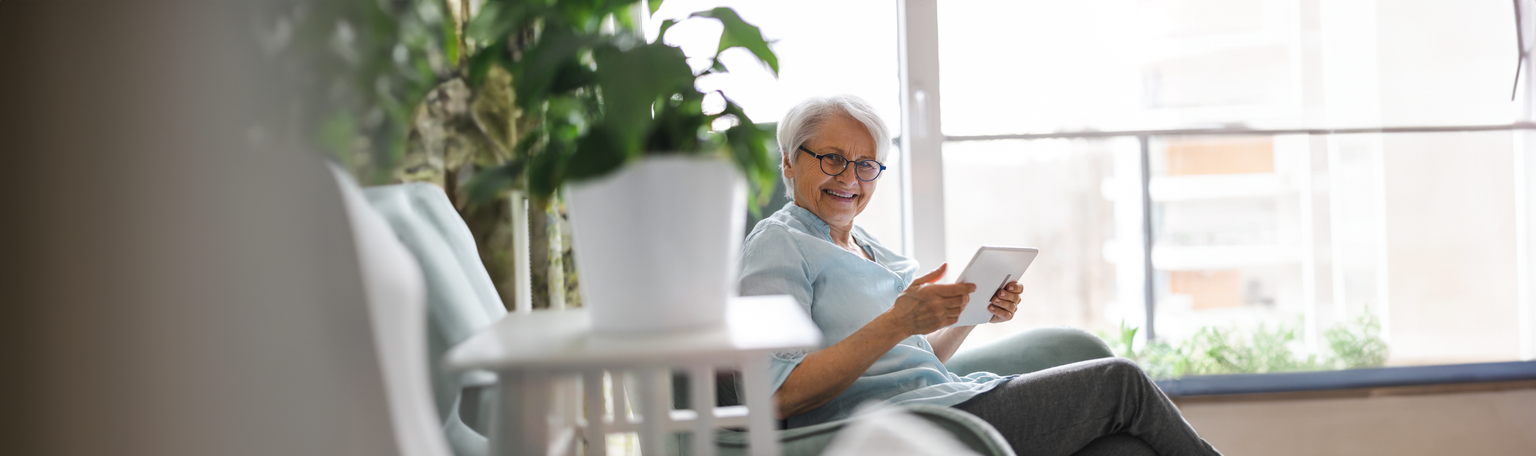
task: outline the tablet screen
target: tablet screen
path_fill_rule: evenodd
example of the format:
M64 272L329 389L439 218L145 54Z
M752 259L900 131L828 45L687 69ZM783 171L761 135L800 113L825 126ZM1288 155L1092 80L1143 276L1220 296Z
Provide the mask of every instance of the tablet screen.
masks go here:
M1008 282L1018 281L1038 254L1038 249L1026 247L982 246L977 251L969 263L957 279L956 283L974 283L977 287L957 322L953 326L966 326L986 323L994 316L988 308L992 297Z

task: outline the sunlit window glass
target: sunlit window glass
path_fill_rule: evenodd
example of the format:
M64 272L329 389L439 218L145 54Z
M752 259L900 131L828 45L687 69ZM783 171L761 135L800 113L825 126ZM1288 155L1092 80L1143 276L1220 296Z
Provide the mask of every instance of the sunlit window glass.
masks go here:
M944 1L940 5L943 146L947 260L963 262L980 245L1030 245L1043 249L1026 277L1025 301L1015 322L977 330L962 351L1031 327L1058 325L1084 326L1115 341L1135 330L1134 355L1155 376L1506 361L1520 357L1517 195L1529 186L1514 169L1517 145L1511 132L1248 134L1153 133L1102 138L975 140L966 136L1127 130L1336 128L1366 126L1463 126L1513 122L1514 30L1508 1L1413 2L1154 0L1077 2L1029 1ZM1152 315L1146 315L1143 236L1151 234ZM1150 234L1142 224L1142 148L1149 164Z
M793 105L809 97L848 94L859 96L875 107L893 138L901 135L897 45L896 3L883 0L819 1L796 0L778 1L749 1L669 0L644 22L648 41L656 39L663 19L683 21L669 30L664 41L682 48L697 72L709 67L721 29L717 22L706 20L684 21L690 13L722 6L732 7L746 21L760 27L779 59L779 73L777 78L742 49L726 50L719 58L730 73L702 78L698 88L703 91L719 90L738 103L755 122L778 122ZM884 178L856 223L891 248L900 250L902 243L899 179ZM901 165L894 146L883 164L890 168Z

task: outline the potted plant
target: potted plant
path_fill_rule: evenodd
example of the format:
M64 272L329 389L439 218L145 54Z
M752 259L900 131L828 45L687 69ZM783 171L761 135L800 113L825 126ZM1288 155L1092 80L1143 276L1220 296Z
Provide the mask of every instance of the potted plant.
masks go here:
M661 43L673 21L663 22L659 39L646 44L627 19L630 2L591 1L581 5L510 2L488 2L470 24L468 37L489 44L470 57L471 84L482 88L501 80L511 85L516 110L539 119L538 125L516 138L512 160L470 181L471 194L489 198L524 184L531 198L549 200L564 186L571 215L577 270L583 281L582 295L593 316L594 332L612 334L663 331L723 322L725 303L731 293L749 186L759 200L767 197L775 176L772 155L766 148L770 133L752 122L738 105L719 93L704 94L694 87L697 77L727 71L716 56L709 68L695 75L681 50ZM724 30L717 51L744 47L776 73L778 62L757 28L741 20L732 9L716 8L690 17L721 22ZM590 11L607 11L606 21L592 22ZM706 111L706 98L720 109Z
M362 183L431 182L443 188L473 232L485 264L509 309L517 296L529 296L533 308L555 305L580 276L597 301L614 302L605 293L645 294L601 271L621 270L625 279L677 255L698 254L715 260L682 262L723 277L734 266L740 193L732 170L739 171L760 201L766 198L774 178L773 158L764 145L770 134L752 123L737 105L719 94L702 94L693 87L698 76L727 71L717 60L696 75L677 48L643 41L635 23L639 5L633 0L398 0L387 2L348 0L318 4L283 4L264 23L264 44L277 49L275 63L290 62L296 79L310 86L314 96L294 103L306 107L297 123L321 126L314 134ZM584 200L587 191L664 163L704 168L674 171L664 182L724 178L706 190L658 190L662 194L618 205L626 210L648 204L653 208L615 222L601 220L572 223L583 249L569 250L561 236L563 199ZM699 205L675 199L683 194L716 195L714 215L673 215L679 220L723 222L706 254L699 253L705 237L662 226L643 229L673 233L669 236L644 234L640 223L666 218L660 210ZM777 61L758 29L742 21L732 10L721 8L696 14L697 20L719 20L724 30L718 50L744 47L777 73ZM639 195L644 184L618 184L613 196L595 196L592 203L571 202L572 217L619 213L596 206ZM653 245L673 238L694 240L688 244L621 261L605 236L621 245ZM712 279L709 292L685 291L688 296L721 295L731 279ZM697 275L687 283L646 282L669 292L697 285ZM649 309L646 303L626 299L621 309ZM595 309L602 329L613 313ZM705 111L706 97L717 102L718 110ZM687 314L718 315L718 309ZM568 199L559 190L569 184Z

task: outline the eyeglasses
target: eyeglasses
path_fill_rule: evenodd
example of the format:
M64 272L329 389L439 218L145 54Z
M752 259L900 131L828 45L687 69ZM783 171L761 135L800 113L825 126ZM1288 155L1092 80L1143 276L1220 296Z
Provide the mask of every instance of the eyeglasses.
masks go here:
M838 176L846 170L851 161L840 155L832 153L818 155L801 145L798 149L817 158L824 173L830 176ZM874 181L886 167L878 161L872 160L853 161L856 177L863 181Z

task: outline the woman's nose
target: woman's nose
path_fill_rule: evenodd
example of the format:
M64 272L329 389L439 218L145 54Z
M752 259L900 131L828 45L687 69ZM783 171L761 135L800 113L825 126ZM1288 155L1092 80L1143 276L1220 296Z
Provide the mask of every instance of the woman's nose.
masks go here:
M856 171L851 163L845 167L843 171L833 177L840 182L850 182L856 184L858 180L856 176Z

